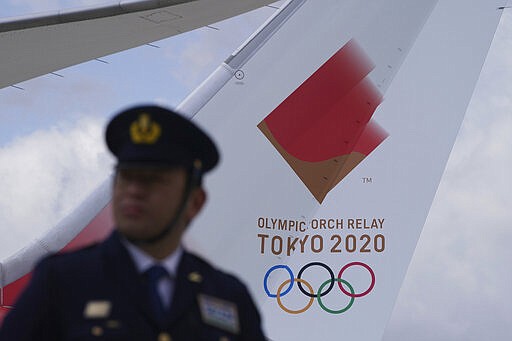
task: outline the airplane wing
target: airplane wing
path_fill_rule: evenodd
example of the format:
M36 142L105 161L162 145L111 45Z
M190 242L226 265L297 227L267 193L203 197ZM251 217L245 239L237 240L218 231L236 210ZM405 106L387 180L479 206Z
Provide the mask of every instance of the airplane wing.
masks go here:
M274 0L218 0L214 1L202 0L138 0L134 1L120 1L113 4L61 11L40 15L0 19L0 88L4 87L86 61L205 26L249 11L276 1ZM76 248L101 239L109 230L111 225L108 179L90 198L44 236L35 240L20 251L0 263L0 322L30 278L30 271L35 261L45 254Z
M223 153L222 165L206 180L211 199L205 211L193 225L187 237L187 245L245 280L261 308L268 336L273 340L314 339L342 336L349 339L377 340L381 338L436 190L501 13L505 0L477 0L469 7L461 0L412 2L407 0L321 1L291 0L279 11L180 105L180 109L213 133ZM35 261L15 255L2 265L3 304L16 295L12 285L26 272L14 273L19 265ZM81 218L75 231L80 231L87 222ZM456 13L458 20L447 20L451 13Z
M218 0L214 1L202 0L139 0L137 1L123 1L98 7L93 7L18 18L9 18L0 20L0 45L2 49L0 56L0 88L14 84L70 66L93 59L182 33L226 19L271 3L276 0Z

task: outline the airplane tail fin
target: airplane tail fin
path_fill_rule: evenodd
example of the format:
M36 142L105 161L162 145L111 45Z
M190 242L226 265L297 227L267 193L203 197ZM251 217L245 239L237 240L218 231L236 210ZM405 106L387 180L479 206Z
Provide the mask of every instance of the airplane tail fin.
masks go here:
M432 201L501 14L498 8L503 1L477 1L475 7L467 8L462 1L369 1L290 1L203 83L179 108L213 133L223 153L221 165L207 181L211 198L205 212L194 223L187 236L187 245L245 280L262 310L268 337L277 340L333 338L341 329L347 339L376 340L381 338Z

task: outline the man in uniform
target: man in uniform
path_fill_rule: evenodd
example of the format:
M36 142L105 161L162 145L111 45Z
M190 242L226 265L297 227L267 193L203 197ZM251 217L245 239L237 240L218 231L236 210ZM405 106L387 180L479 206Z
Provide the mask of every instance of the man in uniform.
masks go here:
M79 251L47 257L37 265L30 284L6 319L0 333L0 340L145 340L173 341L186 340L265 340L261 329L259 314L245 286L233 276L220 272L198 257L189 253L182 248L180 241L188 225L201 209L206 199L206 194L201 185L202 174L212 169L218 162L217 148L209 137L190 121L171 111L157 106L140 106L123 111L112 119L106 130L106 144L118 160L113 187L113 212L116 229L106 241Z

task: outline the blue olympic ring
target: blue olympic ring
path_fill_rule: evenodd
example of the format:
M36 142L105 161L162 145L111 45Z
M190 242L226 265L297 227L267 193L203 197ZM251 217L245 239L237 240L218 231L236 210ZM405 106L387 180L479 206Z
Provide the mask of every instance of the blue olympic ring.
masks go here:
M275 265L268 270L264 277L264 289L268 296L272 298L276 298L278 294L271 294L267 284L268 282L268 278L271 272L277 269L282 268L286 269L288 272L290 276L290 283L289 287L280 295L282 296L286 295L292 289L294 282L294 278L292 270L287 266L285 265Z

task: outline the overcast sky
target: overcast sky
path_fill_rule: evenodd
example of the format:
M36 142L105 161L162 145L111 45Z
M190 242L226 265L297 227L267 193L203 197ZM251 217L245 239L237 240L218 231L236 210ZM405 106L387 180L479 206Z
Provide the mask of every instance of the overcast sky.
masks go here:
M453 150L404 282L391 320L383 340L512 340L510 324L512 320L512 275L510 263L512 252L510 245L512 234L512 183L509 176L512 163L512 12L505 10Z
M109 174L113 163L102 142L103 127L107 118L118 109L134 103L155 101L174 107L275 10L264 8L256 12L215 25L219 30L205 28L156 43L160 48L145 46L102 59L109 64L93 61L59 71L59 76L47 75L19 84L24 90L11 87L0 90L0 114L2 129L0 140L0 183L2 189L0 199L0 259L7 257L60 220ZM509 176L512 160L512 14L512 9L505 11L432 207L383 340L512 340L512 275L510 269L512 230L512 188ZM19 0L2 0L0 17L106 2L98 0L49 0L45 1Z

